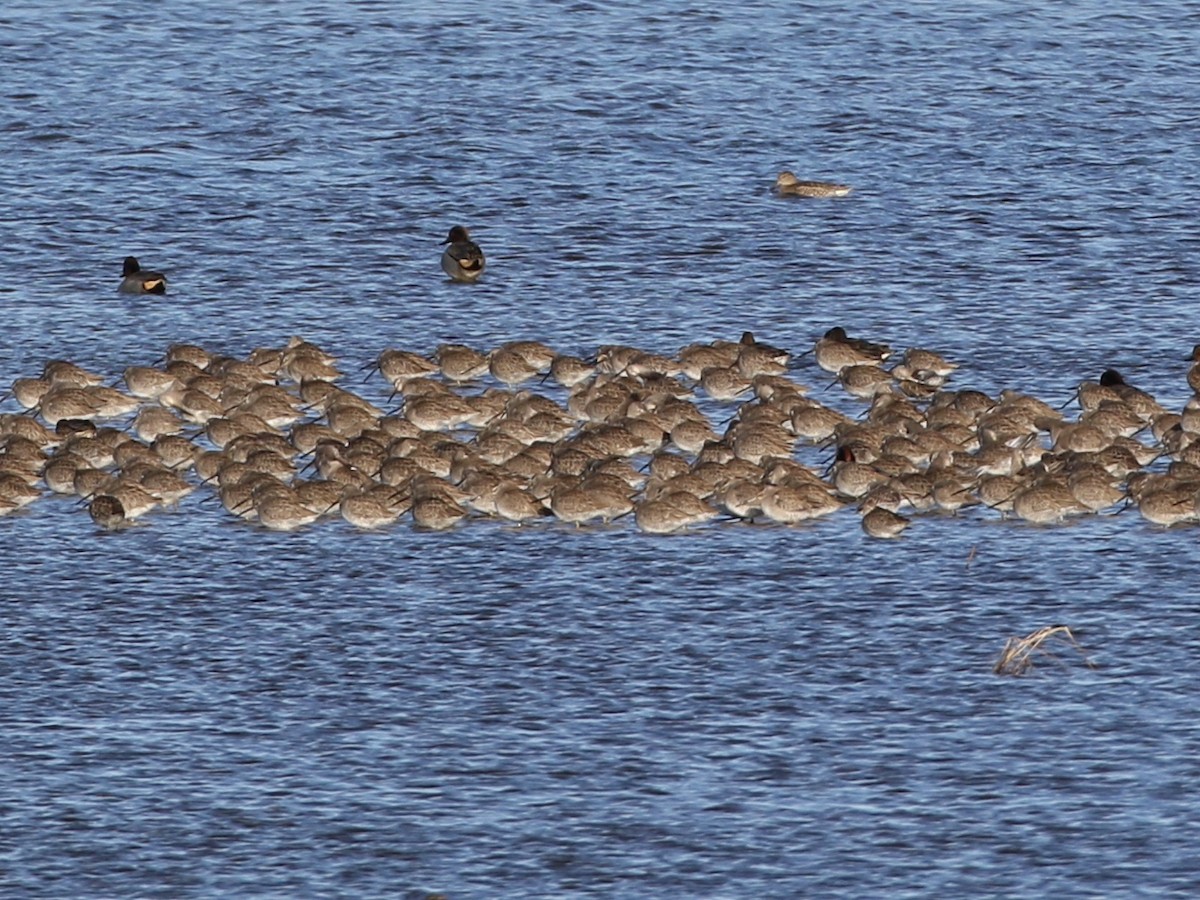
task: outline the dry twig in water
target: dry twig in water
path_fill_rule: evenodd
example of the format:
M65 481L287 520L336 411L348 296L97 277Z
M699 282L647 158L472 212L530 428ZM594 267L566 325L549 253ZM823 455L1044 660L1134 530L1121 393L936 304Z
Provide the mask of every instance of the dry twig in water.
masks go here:
M1095 668L1094 664L1088 659L1083 649L1076 640L1069 627L1062 625L1041 628L1022 638L1010 637L993 669L995 674L1017 676L1027 674L1033 667L1033 657L1037 654L1045 655L1053 660L1058 660L1043 644L1056 637L1067 642L1081 654L1089 668Z

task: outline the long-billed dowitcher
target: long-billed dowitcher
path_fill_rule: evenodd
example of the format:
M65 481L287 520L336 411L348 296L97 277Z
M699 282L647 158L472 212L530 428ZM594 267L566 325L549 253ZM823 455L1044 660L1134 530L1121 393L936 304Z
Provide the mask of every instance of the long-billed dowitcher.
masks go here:
M105 494L94 497L88 505L89 514L96 525L105 530L116 530L126 527L131 524L125 515L124 508L118 499L110 495Z
M411 484L412 507L411 512L415 525L426 530L449 530L467 517L467 510L461 505L460 498L465 496L443 480L430 475L423 475L414 478Z
M818 367L835 374L848 366L859 365L881 365L890 355L892 350L886 345L849 337L842 327L836 326L826 331L822 337L815 342L813 350Z
M1020 491L1013 497L1013 511L1016 516L1035 524L1055 524L1087 510L1075 497L1065 479L1054 477L1044 477Z
M55 425L61 420L89 420L101 417L104 406L103 401L92 396L85 388L71 387L53 388L45 393L40 400L40 409L43 419L51 425Z
M376 364L381 374L398 390L408 381L418 377L427 377L435 374L441 369L437 363L417 353L401 349L387 349L377 357Z
M273 491L253 500L258 520L264 527L274 531L292 531L313 523L319 518L320 514L305 506L292 492Z
M874 364L857 364L842 367L837 374L838 381L851 395L863 399L871 399L891 391L893 382L893 374Z
M550 498L550 508L560 520L578 526L594 520L600 520L606 524L619 517L627 514L633 510L633 503L627 490L614 489L606 487L589 488L580 486L553 493Z
M445 378L452 382L461 382L470 381L482 376L488 371L489 361L486 355L470 347L459 344L442 344L437 347L435 357Z
M889 476L879 471L866 462L862 462L856 457L861 456L861 450L857 451L849 445L843 445L838 448L836 460L831 468L831 480L838 493L845 497L856 499L861 498L876 484L887 481Z
M168 390L179 387L179 383L175 376L163 370L146 366L130 366L125 369L123 378L130 394L140 399L156 399Z
M940 354L924 348L913 348L906 349L903 355L903 360L913 377L921 381L927 381L946 378L959 368L959 364L947 360Z
M15 474L5 472L0 474L0 497L12 504L17 508L21 508L37 500L42 494L41 489L29 483L25 477Z
M1159 487L1150 490L1136 498L1136 506L1142 517L1153 524L1168 527L1185 523L1190 524L1200 520L1200 513L1197 509L1197 498L1200 494L1200 483L1166 482Z
M87 388L103 384L106 380L102 375L89 371L78 365L65 360L55 359L44 363L42 377L55 386Z
M768 485L764 490L761 504L762 514L769 519L781 524L793 524L827 515L842 508L843 504L826 489L812 484L791 484Z
M556 355L550 366L549 376L562 386L568 388L572 388L590 379L595 373L595 366L580 357L567 354Z
M705 369L701 374L700 385L707 395L714 400L722 402L732 401L749 392L752 386L751 380L742 375L735 366L727 368L713 368Z
M340 514L344 520L355 527L368 530L381 528L392 524L411 506L411 499L406 491L389 485L378 485L365 491L359 492L352 490L341 498L339 506Z
M518 385L530 380L540 373L540 369L536 362L511 347L503 346L492 351L488 357L488 364L491 375L498 381L506 385Z
M692 344L680 350L677 356L681 372L694 381L699 381L703 371L708 368L728 368L735 365L742 348L742 344L728 341L719 341L706 344Z
M506 481L494 495L495 512L498 517L511 522L523 523L554 515L544 503L514 481Z
M654 499L643 500L636 505L634 511L635 525L642 532L653 534L668 534L675 533L711 520L717 516L717 511L691 493L685 492L678 492L663 495Z
M867 512L862 516L861 523L862 530L871 537L885 539L898 537L911 523L910 519L881 506L877 506Z

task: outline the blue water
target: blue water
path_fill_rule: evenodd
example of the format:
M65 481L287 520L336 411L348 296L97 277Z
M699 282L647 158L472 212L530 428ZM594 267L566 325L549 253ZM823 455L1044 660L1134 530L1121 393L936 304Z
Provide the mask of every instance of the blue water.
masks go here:
M981 516L920 518L899 542L869 541L851 512L798 528L716 525L669 539L638 534L633 526L509 528L480 521L441 535L398 526L370 535L333 522L285 535L237 522L199 494L140 528L104 535L72 501L47 498L0 522L0 760L0 894L6 897L890 897L1196 895L1197 607L1195 529L1156 530L1129 512L1046 530ZM1200 184L1198 12L1186 2L758 4L725 11L680 4L516 4L488 11L429 3L163 3L6 3L0 11L0 293L6 317L0 383L35 374L59 357L113 376L183 340L238 356L303 335L357 371L384 349L535 338L575 354L618 341L661 352L746 331L800 352L832 325L898 346L932 346L960 363L956 386L1024 390L1058 403L1110 365L1176 410L1189 398L1186 356L1199 337L1196 211ZM997 679L990 667L1007 637L1068 623L1096 668L1069 651L1027 679ZM466 223L489 256L484 280L468 288L441 277L438 244L451 224ZM856 186L842 202L786 202L768 191L781 168ZM117 296L121 260L130 252L171 279L167 298ZM794 374L820 392L829 379L808 362ZM359 388L382 401L378 378Z

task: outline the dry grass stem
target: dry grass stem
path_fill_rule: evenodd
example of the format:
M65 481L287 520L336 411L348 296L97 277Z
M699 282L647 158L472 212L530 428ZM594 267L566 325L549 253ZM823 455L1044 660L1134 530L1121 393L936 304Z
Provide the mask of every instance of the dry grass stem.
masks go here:
M1083 656L1085 664L1090 668L1095 668L1083 649L1076 640L1069 627L1062 624L1041 628L1022 638L1014 637L1008 639L999 658L993 668L994 674L1018 676L1026 674L1033 669L1035 656L1045 656L1055 661L1062 662L1044 644L1057 638L1059 643L1066 642Z

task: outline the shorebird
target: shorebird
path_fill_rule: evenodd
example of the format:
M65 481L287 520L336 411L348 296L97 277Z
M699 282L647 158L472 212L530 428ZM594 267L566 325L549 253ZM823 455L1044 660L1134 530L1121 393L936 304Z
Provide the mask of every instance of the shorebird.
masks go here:
M123 377L130 394L137 398L155 400L171 389L179 387L179 383L175 376L157 368L142 366L130 366L125 369Z
M595 366L576 356L568 355L557 355L550 365L549 377L562 386L568 388L572 388L592 378L595 373Z
M550 510L561 520L578 526L593 519L599 519L606 524L619 517L633 511L633 505L627 490L616 490L606 487L590 487L582 485L555 492L550 497Z
M1101 375L1098 382L1084 381L1080 385L1076 394L1080 408L1086 412L1094 411L1105 401L1117 401L1125 403L1130 410L1148 423L1166 411L1151 395L1127 383L1121 374L1113 369L1107 369Z
M367 530L381 528L393 523L407 510L409 498L403 489L387 485L377 485L361 493L357 493L352 490L341 498L339 506L340 514L345 521L358 528Z
M440 371L439 364L417 353L401 349L386 349L377 358L376 365L381 374L392 384L394 389L398 391L410 380L420 377L428 377Z
M503 384L510 386L521 384L541 373L537 361L509 346L502 346L492 351L488 356L488 366L492 377Z
M115 530L126 527L130 524L126 517L124 509L120 501L115 497L106 494L95 497L88 505L89 513L94 522L101 528L108 530Z
M468 513L459 501L463 494L447 482L433 475L417 475L411 483L412 505L411 510L414 522L418 527L428 530L449 530L467 517Z
M761 499L761 511L768 518L781 524L792 524L829 514L842 508L843 504L826 489L814 484L782 484L766 486Z
M837 375L843 368L855 365L881 365L892 353L887 345L849 337L844 329L839 326L829 329L815 344L813 350L818 367Z
M1200 516L1195 500L1200 490L1200 483L1177 483L1172 480L1137 497L1137 508L1142 517L1153 524L1169 527L1181 523L1195 523Z
M693 494L686 492L672 492L656 498L642 501L635 506L634 514L636 527L644 533L657 534L667 534L674 533L711 520L717 516L717 511Z
M1013 512L1018 517L1035 524L1052 524L1060 522L1069 516L1076 515L1087 510L1075 497L1065 480L1054 477L1045 477L1018 492L1013 498Z
M502 483L494 498L497 516L511 522L522 523L553 515L553 511L514 481Z
M922 348L908 348L903 355L903 363L892 370L897 378L914 380L922 384L940 387L955 370L959 368L958 364L947 360L936 352Z
M489 370L489 361L486 355L470 347L459 344L442 344L437 347L435 357L444 377L450 381L457 383L469 381L480 377Z
M861 520L861 526L864 532L872 537L885 539L897 537L911 524L911 520L881 506L877 506L864 514Z

